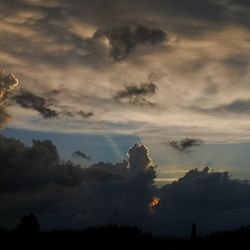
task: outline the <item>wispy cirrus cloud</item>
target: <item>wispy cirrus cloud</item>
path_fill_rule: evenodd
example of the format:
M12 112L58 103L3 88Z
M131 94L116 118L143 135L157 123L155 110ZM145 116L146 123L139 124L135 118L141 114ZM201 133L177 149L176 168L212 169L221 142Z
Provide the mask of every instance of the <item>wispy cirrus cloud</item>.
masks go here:
M202 108L195 107L193 108L201 112L205 112L216 115L222 115L220 114L227 115L233 114L238 115L246 115L249 113L250 109L250 100L235 100L230 103L226 104L222 104L212 108L206 108L202 109Z
M249 100L250 96L248 91L249 79L249 19L247 13L249 6L245 1L221 1L207 0L200 2L195 0L174 2L157 0L153 2L143 1L112 1L105 5L96 1L83 1L73 0L70 4L66 1L53 1L53 4L47 4L43 1L14 1L0 5L1 12L0 29L3 34L0 39L0 46L6 49L0 53L1 62L9 72L16 72L23 88L46 99L44 92L54 89L64 90L56 98L57 104L45 106L60 113L60 119L51 119L39 120L39 124L35 120L36 113L13 105L11 111L15 117L9 125L13 127L27 127L36 130L46 130L68 132L96 133L101 130L110 133L135 133L140 137L151 136L160 142L163 138L172 137L180 139L189 134L195 137L208 137L213 141L234 141L249 140L250 136L248 128L250 123L247 112L225 112L223 105L234 104L238 100ZM157 92L138 94L146 89L147 85L141 85L141 81L146 84L151 82L157 86ZM154 71L162 71L168 77L152 80L147 76ZM223 114L230 114L222 117L217 114L222 113L208 109L223 108ZM118 101L113 97L117 94L122 94ZM146 109L156 103L157 109ZM84 118L84 125L78 121L78 118ZM129 97L130 90L138 93ZM200 110L190 108L198 105ZM137 105L124 105L124 103L131 103ZM130 83L121 87L124 82ZM67 107L61 110L59 106ZM80 109L85 113L79 114ZM66 122L62 123L63 118Z

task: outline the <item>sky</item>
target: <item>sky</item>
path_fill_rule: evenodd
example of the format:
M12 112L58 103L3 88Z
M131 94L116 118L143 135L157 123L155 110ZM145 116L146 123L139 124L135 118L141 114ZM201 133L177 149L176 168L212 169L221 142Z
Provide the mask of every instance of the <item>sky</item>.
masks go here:
M186 185L185 179L193 185L192 175L213 180L227 172L225 179L235 180L245 195L247 189L240 180L250 179L249 155L250 147L250 91L249 87L250 71L250 3L246 0L137 0L50 0L2 0L0 4L0 71L0 123L3 157L7 155L4 144L13 144L23 149L15 151L25 162L26 156L20 153L42 147L52 150L57 162L68 168L69 161L80 167L84 171L104 165L113 168L124 160L128 162L128 169L130 158L129 149L139 142L139 151L145 148L143 157L150 156L149 163L141 163L147 173L149 165L154 167L155 176L150 179L156 184L156 189L145 184L151 191L147 195L157 192L163 197L174 195L165 188L179 182L180 188ZM46 214L43 210L42 216L45 225L52 227L47 225L51 214ZM228 225L226 216L231 215L231 209L223 218L220 225ZM19 209L14 212L13 220L25 210ZM48 143L36 143L32 140L49 140L53 146ZM83 221L91 221L91 217L79 215ZM131 181L128 173L123 169L121 174ZM147 226L158 232L160 227L154 227L149 222ZM32 199L26 192L20 196ZM34 173L24 167L31 177ZM21 142L7 140L12 137ZM41 179L48 178L49 171ZM46 195L39 192L40 199ZM184 177L184 183L177 181ZM103 220L94 219L97 224ZM66 222L74 226L76 222ZM204 228L204 232L213 225ZM206 165L211 169L206 172ZM136 217L134 213L130 221ZM8 180L7 170L5 180ZM159 214L163 213L160 207Z

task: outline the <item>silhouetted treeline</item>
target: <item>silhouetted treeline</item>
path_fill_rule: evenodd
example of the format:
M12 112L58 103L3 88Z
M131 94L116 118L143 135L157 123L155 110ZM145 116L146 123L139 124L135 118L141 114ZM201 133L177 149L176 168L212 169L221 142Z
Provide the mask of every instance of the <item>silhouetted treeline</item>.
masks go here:
M7 231L2 230L0 233L1 237L1 242L7 242L14 245L37 246L54 246L58 248L65 248L74 249L74 247L82 246L82 249L94 249L98 247L110 249L124 249L122 248L133 249L136 247L139 249L145 248L158 249L181 249L190 245L192 243L185 239L166 239L158 237L154 237L151 233L141 231L137 228L124 225L108 225L95 228L90 228L79 231L74 231L68 230L60 231L40 232L31 234L26 232L21 232L17 230Z
M68 230L62 231L40 232L36 233L23 232L16 230L11 231L5 230L0 230L0 236L2 244L8 243L9 246L19 245L32 246L45 246L68 247L71 249L80 245L84 246L88 246L97 247L95 246L109 247L109 249L118 249L137 246L141 248L168 249L215 249L218 247L230 247L230 249L234 246L238 249L245 244L250 243L250 227L246 227L233 231L214 233L203 237L199 237L194 241L190 239L155 237L149 233L143 232L136 228L128 226L109 225L107 226L103 226L96 228L91 228L80 231L72 231Z
M150 249L148 248L161 249L217 249L218 247L229 248L235 247L236 249L240 249L244 245L249 244L250 240L250 226L246 227L243 227L233 231L215 232L205 236L199 237L197 234L196 222L190 226L191 238L176 238L158 237L154 236L149 232L145 232L135 227L124 225L109 225L77 231L70 230L58 231L42 231L41 232L39 222L34 214L28 214L21 218L20 222L14 230L0 230L0 239L2 244L7 244L9 247L18 245L19 246L23 245L27 247L29 246L35 249L41 247L49 247L53 246L57 249L66 247L70 249L81 246L86 249L90 248L99 247L113 249L118 249L127 248L132 249L135 247Z

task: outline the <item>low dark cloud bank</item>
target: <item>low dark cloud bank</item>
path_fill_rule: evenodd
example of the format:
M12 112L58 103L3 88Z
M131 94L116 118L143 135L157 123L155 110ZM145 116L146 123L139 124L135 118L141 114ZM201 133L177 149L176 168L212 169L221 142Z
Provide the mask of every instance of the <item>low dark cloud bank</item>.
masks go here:
M192 138L186 138L179 141L174 140L169 142L164 142L163 144L168 146L172 148L181 152L187 152L185 153L191 152L190 149L194 147L198 147L202 145L203 143L204 142L200 139Z
M126 26L113 28L114 29L99 30L94 34L94 38L107 38L110 48L110 56L115 60L121 60L126 58L136 47L141 46L149 46L147 45L153 46L161 43L167 40L167 34L162 30L157 28L153 28L142 26L144 25L140 25L133 28L127 27Z
M101 162L85 168L78 165L60 160L55 145L49 140L44 141L34 140L32 146L28 147L16 139L0 136L0 156L1 160L0 173L0 228L13 227L22 215L31 212L36 213L44 229L81 228L105 224L130 224L151 230L155 233L166 234L189 234L191 222L196 221L200 232L236 227L249 222L250 216L250 183L232 179L228 173L210 172L207 167L202 170L195 169L188 172L177 181L159 188L155 186L154 182L156 175L155 166L150 158L148 148L143 145L136 144L128 150L128 160L118 163L105 163ZM149 205L154 197L158 197L160 202L152 209Z

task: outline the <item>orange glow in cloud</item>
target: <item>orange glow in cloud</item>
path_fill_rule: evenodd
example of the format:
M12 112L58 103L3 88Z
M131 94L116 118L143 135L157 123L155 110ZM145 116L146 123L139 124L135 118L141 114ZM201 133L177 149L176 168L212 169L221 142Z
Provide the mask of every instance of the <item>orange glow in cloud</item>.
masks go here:
M154 207L158 205L160 201L160 198L158 197L154 197L152 201L148 206L151 212L155 213Z

